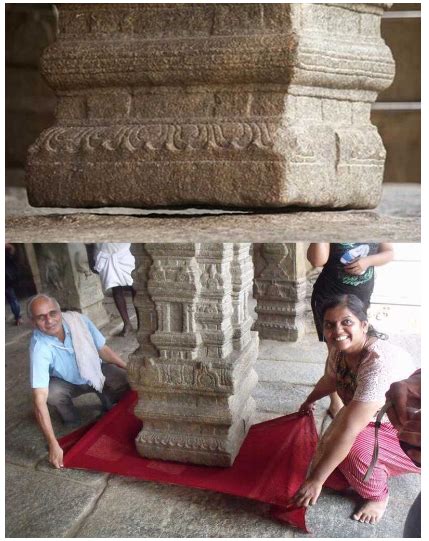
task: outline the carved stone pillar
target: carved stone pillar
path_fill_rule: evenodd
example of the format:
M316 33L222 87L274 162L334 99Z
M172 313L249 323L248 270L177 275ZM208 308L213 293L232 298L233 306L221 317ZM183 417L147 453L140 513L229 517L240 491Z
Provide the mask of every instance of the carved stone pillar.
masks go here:
M53 4L40 4L30 3L26 4L8 3L5 6L5 27L6 31L5 50L6 55L5 78L5 145L6 185L22 185L28 149L41 132L54 124L55 117L56 96L43 79L40 72L40 58L44 49L55 40L56 26L55 8Z
M321 271L321 268L314 267L313 268L309 262L307 265L307 273L306 277L307 281L306 306L306 312L305 319L306 333L316 333L316 327L315 327L313 314L311 306L311 300L313 288L316 281Z
M256 312L258 316L254 327L259 333L262 338L286 341L296 341L305 334L306 295L307 288L306 271L306 250L303 243L269 243L265 244L254 245L254 255L256 272L254 284L254 297L257 301Z
M309 206L371 208L377 205L381 192L385 152L376 128L370 123L370 107L379 92L391 84L395 67L389 50L380 36L380 20L385 4L59 4L59 39L44 52L43 73L59 99L56 124L41 135L29 152L27 178L30 203L37 206L119 206L142 207L196 204L255 207Z
M76 243L56 243L54 244L34 244L41 283L41 292L45 293L56 298L63 310L75 310L86 315L99 327L104 325L110 320L103 304L104 297L99 277L90 271L85 245Z
M130 384L140 393L135 412L144 422L143 428L136 440L137 450L145 457L220 466L228 466L232 464L251 425L255 404L250 392L258 380L252 365L257 358L258 342L257 334L250 331L249 317L246 311L252 265L249 255L249 245L217 244L148 244L144 246L145 255L136 262L145 269L137 269L135 285L138 292L144 286L147 275L147 294L156 311L155 326L150 335L151 347L147 338L148 325L138 336L140 347L131 358L128 368ZM157 353L149 351L154 346Z

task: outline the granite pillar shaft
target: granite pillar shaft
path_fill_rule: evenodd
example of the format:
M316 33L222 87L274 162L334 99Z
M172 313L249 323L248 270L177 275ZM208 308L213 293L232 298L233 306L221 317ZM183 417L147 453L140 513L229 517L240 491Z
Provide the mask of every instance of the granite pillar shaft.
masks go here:
M258 331L261 338L288 341L298 341L305 333L306 295L307 290L306 269L306 246L302 243L267 243L254 246L254 254L256 273L254 284L254 297L257 302L256 308L257 318L254 328Z

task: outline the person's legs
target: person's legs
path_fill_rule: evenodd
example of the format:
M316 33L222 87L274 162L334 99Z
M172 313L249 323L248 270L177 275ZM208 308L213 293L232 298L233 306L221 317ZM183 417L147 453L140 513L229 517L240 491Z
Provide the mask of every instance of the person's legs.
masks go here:
M112 293L115 304L123 321L124 325L123 330L120 332L120 336L126 336L132 329L127 309L126 301L124 293L124 290L122 286L116 286L112 288Z
M421 492L412 505L406 519L403 535L404 538L421 538Z
M388 498L388 488L387 483L388 477L408 473L418 473L419 470L403 452L399 444L396 430L388 423L383 423L380 428L378 436L379 450L378 460L368 481L363 481L372 459L375 440L375 432L374 423L370 423L357 437L353 446L345 460L339 465L339 469L343 474L351 486L366 502L353 517L356 520L373 524L377 523L381 518L387 506Z
M15 324L20 325L22 321L21 316L20 304L17 298L13 287L6 287L5 290L5 295L15 319Z
M130 288L132 296L132 300L134 307L136 315L137 323L137 329L139 329L140 325L140 319L139 312L135 305L135 301L136 293L137 293L134 287L132 286L130 286Z
M89 385L75 385L59 378L51 377L50 380L47 404L56 408L64 423L72 425L79 424L80 418L79 412L72 402L72 398L94 391Z
M107 411L111 409L116 402L118 402L125 392L127 392L130 388L128 383L126 370L120 368L110 363L102 363L102 371L106 379L104 385L102 393L97 393L103 406L103 409Z

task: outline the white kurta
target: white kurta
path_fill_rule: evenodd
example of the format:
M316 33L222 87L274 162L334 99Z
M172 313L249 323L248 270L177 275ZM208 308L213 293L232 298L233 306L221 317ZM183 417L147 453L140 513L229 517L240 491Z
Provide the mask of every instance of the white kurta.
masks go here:
M131 243L96 243L96 250L95 269L99 273L104 290L117 286L130 286L134 283L131 274L135 267L135 259L130 250Z

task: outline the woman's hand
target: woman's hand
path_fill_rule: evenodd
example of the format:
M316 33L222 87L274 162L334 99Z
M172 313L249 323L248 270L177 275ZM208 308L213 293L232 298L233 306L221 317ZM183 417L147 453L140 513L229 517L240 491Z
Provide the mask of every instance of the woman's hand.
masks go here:
M309 415L314 411L315 407L315 406L314 402L309 402L306 400L300 407L298 411L299 414L302 415Z
M320 482L310 477L303 483L299 489L291 499L291 503L299 507L307 507L310 505L315 505L322 489L323 484Z
M367 258L364 257L356 259L349 264L344 267L345 272L349 274L356 275L360 275L364 274L367 269L370 265L367 259Z

